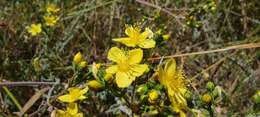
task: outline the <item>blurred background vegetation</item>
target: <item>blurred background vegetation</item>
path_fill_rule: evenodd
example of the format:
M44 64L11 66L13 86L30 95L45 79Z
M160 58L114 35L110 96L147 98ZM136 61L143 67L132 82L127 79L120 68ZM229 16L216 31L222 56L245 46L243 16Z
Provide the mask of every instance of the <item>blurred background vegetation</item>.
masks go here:
M157 48L147 51L150 58L151 57L161 56L215 49L235 45L260 42L260 2L256 0L149 0L56 0L52 1L34 0L0 0L0 81L46 81L56 82L58 78L62 84L66 82L68 78L72 77L73 71L66 66L72 65L72 58L79 50L83 53L88 63L97 62L106 63L107 52L109 48L118 44L112 42L111 39L117 37L122 37L124 34L125 24L131 24L138 23L145 27L151 28L157 35L155 39L157 43ZM211 81L216 85L221 86L227 97L217 104L223 109L222 115L239 116L250 115L254 110L253 103L251 98L260 87L260 53L259 49L251 49L249 50L237 50L193 56L184 57L177 59L183 68L188 79L195 78L193 82L197 90L201 93L205 92L206 82ZM26 27L34 23L44 23L43 18L45 11L45 6L49 3L56 4L61 10L57 13L60 19L54 27L43 27L43 33L37 36L32 37L27 31ZM20 102L22 104L26 103L34 93L41 86L37 87L12 87L10 89ZM18 110L1 89L0 114L7 115ZM40 58L40 72L36 71L32 63L36 58ZM32 113L43 105L40 100L30 109L28 113ZM56 93L61 90L58 86ZM92 114L97 113L93 109ZM151 63L158 63L158 60Z

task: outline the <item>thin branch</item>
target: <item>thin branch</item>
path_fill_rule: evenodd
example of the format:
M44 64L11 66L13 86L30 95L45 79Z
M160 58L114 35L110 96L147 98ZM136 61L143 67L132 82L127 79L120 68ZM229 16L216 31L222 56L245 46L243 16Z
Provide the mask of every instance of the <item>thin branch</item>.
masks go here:
M0 88L4 86L12 87L13 86L27 86L42 85L53 85L56 83L54 82L34 82L28 81L30 82L25 82L21 81L23 82L0 82Z
M176 19L177 22L181 25L183 25L183 23L181 23L180 19L184 19L184 17L178 16L174 14L170 11L159 6L145 1L141 0L137 0L135 1L141 4L143 4L150 7L155 8L164 12L167 14L168 14Z
M198 55L212 53L227 51L231 50L242 49L247 49L258 48L260 47L260 43L250 43L248 44L244 44L232 46L227 47L219 49L204 51L195 52L180 54L173 55L167 56L163 56L164 59L165 58L171 58L182 57L187 56ZM156 57L152 58L148 58L148 61L157 60L162 58L162 57Z

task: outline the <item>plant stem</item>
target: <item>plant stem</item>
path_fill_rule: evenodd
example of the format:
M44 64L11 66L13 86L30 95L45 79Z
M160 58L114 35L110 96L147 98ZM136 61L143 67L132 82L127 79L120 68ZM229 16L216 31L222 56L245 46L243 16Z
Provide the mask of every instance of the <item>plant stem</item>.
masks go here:
M16 98L14 96L9 90L6 86L3 86L3 88L4 90L14 103L19 110L23 109L22 108L20 104Z

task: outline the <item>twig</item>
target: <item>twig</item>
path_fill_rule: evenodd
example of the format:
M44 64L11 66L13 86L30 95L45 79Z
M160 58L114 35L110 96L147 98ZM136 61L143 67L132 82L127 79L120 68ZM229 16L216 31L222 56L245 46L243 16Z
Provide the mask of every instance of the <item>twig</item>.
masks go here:
M141 4L145 4L144 5L152 7L162 11L174 17L179 24L182 25L184 24L178 19L184 19L184 17L181 17L174 14L170 11L159 6L154 4L152 4L148 2L141 0L137 0L135 1Z
M10 87L13 86L27 86L42 85L53 85L56 83L54 82L33 82L29 81L27 82L23 81L25 82L21 81L23 82L0 82L0 88L6 86Z
M236 52L231 53L233 54L228 55L223 58L222 58L216 62L205 69L204 69L200 72L198 73L189 80L192 81L201 75L201 74L206 72L218 65L225 61L227 58L233 56Z
M16 114L20 117L21 117L33 106L38 99L40 99L41 96L48 90L49 90L49 87L45 87L47 88L44 88L36 92L26 103L23 107L23 108L19 110L21 111Z
M245 49L258 48L260 47L260 43L250 43L248 44L244 44L232 46L227 47L219 49L204 51L195 52L189 53L179 54L167 56L164 56L164 58L173 58L180 57L189 56L196 55L205 54L219 52L227 51L231 50L240 49ZM160 59L163 57L156 57L152 58L148 58L148 61L151 61Z

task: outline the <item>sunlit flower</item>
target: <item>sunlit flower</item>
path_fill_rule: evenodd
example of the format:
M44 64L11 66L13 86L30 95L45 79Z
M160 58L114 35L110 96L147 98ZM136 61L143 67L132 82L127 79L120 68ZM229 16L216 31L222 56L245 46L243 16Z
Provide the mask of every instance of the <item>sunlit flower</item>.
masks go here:
M186 81L181 70L177 70L176 67L176 63L174 59L169 59L171 60L168 60L163 69L162 65L160 66L158 71L159 79L160 83L167 89L168 96L172 104L173 109L174 111L179 113L181 117L185 115L184 110L185 110L187 106L187 102L184 95L187 90L186 85Z
M66 94L58 97L59 100L63 102L66 102L71 103L79 100L83 100L87 98L88 97L84 96L85 92L86 94L88 90L88 87L86 87L83 89L81 89L77 87L73 87L68 89L69 93L70 94Z
M54 4L48 4L46 7L47 12L51 14L51 13L55 13L59 11L60 9Z
M49 15L47 15L43 17L45 21L45 24L48 26L54 26L57 22L59 19L57 16Z
M35 36L40 33L42 32L41 24L31 24L31 26L29 27L27 27L27 31L33 36Z
M119 42L124 44L125 45L129 47L134 47L139 46L139 47L147 49L147 48L151 48L155 47L155 41L152 39L151 39L153 35L153 32L148 28L146 28L144 32L141 32L141 29L137 27L130 26L126 28L125 33L128 37L118 38L113 39L113 41Z
M134 49L127 52L125 52L116 47L113 47L109 50L108 55L108 59L116 63L116 65L112 65L108 68L106 69L106 73L109 74L116 74L116 78L115 80L117 85L121 88L125 88L129 86L135 79L137 77L141 76L148 68L149 67L145 64L139 64L142 60L143 56L143 52L142 49Z
M83 117L83 113L79 112L78 111L78 107L77 103L69 103L67 107L66 111L62 110L55 110L54 115L54 117Z

